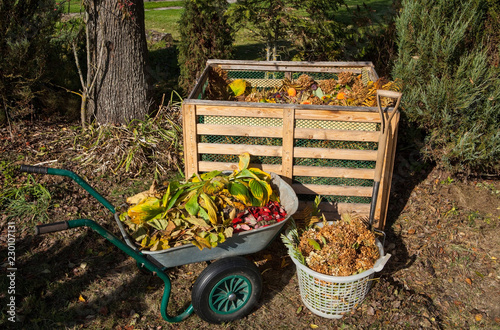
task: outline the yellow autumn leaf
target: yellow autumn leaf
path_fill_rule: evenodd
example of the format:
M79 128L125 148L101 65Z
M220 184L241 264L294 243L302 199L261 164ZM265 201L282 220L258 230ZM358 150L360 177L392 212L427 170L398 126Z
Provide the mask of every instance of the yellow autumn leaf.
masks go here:
M241 79L237 79L233 81L228 85L230 89L234 95L236 97L241 95L244 94L245 91L247 87L247 83L245 80Z
M204 202L204 206L208 214L209 219L212 224L216 225L217 223L217 207L213 201L208 195L204 193L200 193L200 197L202 198Z
M250 171L259 177L259 179L264 180L269 178L270 180L271 175L268 173L260 169L256 168L248 168L249 172Z
M151 220L156 216L164 211L164 207L162 207L159 199L154 197L148 197L142 201L138 204L129 208L127 213L133 223L137 224L141 224L147 221Z
M239 160L238 167L239 171L241 171L248 168L250 161L250 154L247 152L246 152L239 155Z
M81 302L86 302L86 300L80 293L78 300Z
M318 325L312 324L310 324L310 326L313 330L314 329L318 328Z

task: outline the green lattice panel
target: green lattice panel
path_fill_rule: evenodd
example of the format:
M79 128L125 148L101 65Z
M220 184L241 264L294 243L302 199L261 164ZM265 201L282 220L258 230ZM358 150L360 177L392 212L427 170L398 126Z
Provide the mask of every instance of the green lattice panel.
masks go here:
M322 196L321 194L322 202L341 203L353 203L370 204L371 202L371 197L348 196L323 195ZM297 195L298 199L301 201L314 201L316 195L298 194Z
M294 146L297 147L320 148L341 149L367 150L377 150L378 146L378 143L374 142L350 141L325 140L304 139L295 139Z
M239 161L238 155L231 155L209 154L200 154L200 161L215 162L238 163ZM261 156L251 156L251 163L260 164L277 165L281 165L281 157Z
M373 161L344 160L330 159L322 159L300 158L294 158L294 165L303 166L328 167L354 168L373 169L375 168L375 162Z
M340 177L336 177L332 178L328 177L303 176L302 176L294 176L293 178L294 182L304 184L330 185L345 186L352 186L373 187L373 180L369 179L344 178Z
M274 146L282 146L282 138L263 138L243 136L235 136L213 135L200 135L198 140L202 143L227 144L238 144L251 145Z

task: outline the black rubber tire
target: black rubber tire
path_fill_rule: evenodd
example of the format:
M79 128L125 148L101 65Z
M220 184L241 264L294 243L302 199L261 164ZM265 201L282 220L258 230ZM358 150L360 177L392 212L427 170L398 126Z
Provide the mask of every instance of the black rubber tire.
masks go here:
M254 263L243 257L230 257L218 260L211 264L200 274L195 283L192 290L192 303L195 313L202 319L210 323L219 323L228 322L239 319L249 314L257 303L262 290L262 278L260 272ZM236 290L231 298L231 293L223 290L229 285L230 287L234 281ZM223 297L227 292L227 298Z

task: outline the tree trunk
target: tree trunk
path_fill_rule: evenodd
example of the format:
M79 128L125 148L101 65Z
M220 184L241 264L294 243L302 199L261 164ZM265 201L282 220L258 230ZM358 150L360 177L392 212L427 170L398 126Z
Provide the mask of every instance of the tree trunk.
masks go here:
M148 112L151 104L150 92L151 86L147 68L147 47L144 22L144 5L143 0L85 0L85 5L88 16L88 61L87 80L89 89L87 117L90 121L96 120L100 124L125 124L134 119L143 119Z

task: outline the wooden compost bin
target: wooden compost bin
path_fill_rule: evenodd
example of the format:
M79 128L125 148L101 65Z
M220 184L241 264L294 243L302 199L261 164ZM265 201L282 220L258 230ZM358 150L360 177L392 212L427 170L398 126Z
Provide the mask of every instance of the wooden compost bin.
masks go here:
M210 60L193 90L182 106L184 134L185 172L187 179L196 173L218 170L237 170L238 154L248 151L252 156L251 166L279 174L292 185L300 200L299 210L312 203L316 195L321 195L323 199L320 209L330 219L339 218L340 213L353 212L368 217L372 194L380 128L380 116L377 107L352 107L317 105L278 104L211 100L205 99L205 91L208 84L208 72L215 66L227 71L229 79L245 79L258 88L279 87L285 77L292 80L305 73L317 80L335 78L338 73L345 71L362 74L363 79L375 81L379 78L371 62L273 62ZM399 114L395 114L391 122L388 142L383 159L384 163L375 213L375 226L382 230L385 224L394 162ZM387 114L394 109L388 108Z

